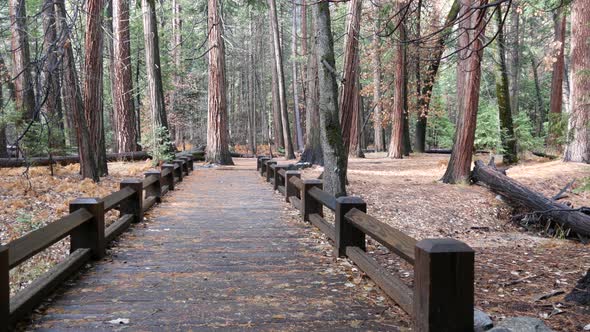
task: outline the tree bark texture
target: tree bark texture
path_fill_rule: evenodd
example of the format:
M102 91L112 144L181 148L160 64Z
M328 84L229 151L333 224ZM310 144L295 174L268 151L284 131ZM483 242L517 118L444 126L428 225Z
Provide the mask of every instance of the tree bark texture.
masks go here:
M374 135L374 148L376 152L381 152L385 150L385 134L383 126L381 100L381 79L382 75L381 70L381 45L380 38L378 34L380 29L379 8L375 6L373 22L374 21L372 46L373 86L373 113Z
M85 118L88 128L90 140L95 146L93 150L96 163L97 171L99 176L104 176L108 174L104 130L103 107L103 63L102 59L103 49L102 13L103 9L103 0L87 0L87 11L85 45L85 55L84 66L85 78L83 86L84 100L84 110Z
M161 71L159 42L158 27L157 22L155 4L155 0L142 0L142 9L145 49L146 67L148 91L151 111L153 137L157 137L156 133L159 128L164 128L169 129L166 115Z
M500 6L495 13L498 31L497 40L498 61L496 65L496 93L499 112L502 146L504 151L503 158L504 163L509 164L517 163L518 160L517 145L513 124L508 77L506 62L506 57L504 31L504 27L502 23L503 17Z
M390 144L388 154L389 158L399 159L403 158L404 141L403 143L404 127L404 115L405 117L404 102L405 68L406 61L404 49L405 45L400 42L396 42L395 61L395 82L393 107L391 116L392 122L392 128ZM398 28L400 41L405 39L405 31L404 23L401 23Z
M482 17L485 13L485 9L471 9L471 7L486 4L488 0L461 0L461 7L459 16L468 15L467 11L474 10L475 13L459 23L460 37L458 42L460 51L458 55L459 59L457 67L458 119L456 129L452 154L446 171L443 177L443 183L461 183L469 181L472 156L474 145L481 75L481 63L483 54L481 37L485 28Z
M35 92L32 74L28 36L27 16L26 9L25 0L9 0L10 30L11 28L12 70L12 75L14 83L15 95L15 102L16 110L22 114L23 120L27 121L38 118L36 107Z
M431 58L433 59L428 66L421 85L421 93L419 98L418 111L418 119L416 123L416 131L415 129L416 141L415 148L416 152L424 152L426 144L426 137L427 121L432 92L437 74L439 69L446 42L451 33L453 26L452 22L456 20L459 13L460 5L460 0L454 0L451 8L445 20L444 26L447 27L439 35L439 36L435 42L435 46Z
M287 104L286 88L282 54L281 41L279 30L276 6L276 0L268 0L271 25L271 33L273 37L274 56L274 60L276 63L278 90L279 103L281 114L285 148L285 157L288 159L293 159L295 158L289 123Z
M225 80L225 53L224 42L222 38L223 28L218 6L218 0L208 0L208 27L209 35L208 40L210 49L208 54L209 60L208 105L207 148L206 159L208 162L223 165L234 165L229 150L229 143L227 103Z
M554 38L553 51L557 51L555 55L556 60L553 64L552 69L552 74L550 100L549 132L548 133L547 142L550 147L555 148L559 151L562 150L557 146L557 142L559 133L555 131L557 123L561 121L561 117L563 101L563 87L565 64L564 53L565 45L566 23L566 13L564 7L559 7L554 14Z
M306 134L305 149L301 156L301 161L324 166L322 145L321 141L320 122L319 108L318 65L316 39L314 34L311 45L311 51L308 57L307 71L306 106ZM315 27L315 18L312 17L311 30L314 31Z
M67 25L67 15L64 0L55 0L55 7L57 15L60 34L60 46L63 50L63 58L62 62L63 74L62 94L67 117L72 119L70 129L75 133L75 139L77 143L80 160L80 172L83 178L89 178L98 181L99 177L96 164L96 152L94 151L97 147L90 139L88 124L85 119L84 112L84 104L82 98L76 65L70 38L71 27Z
M342 132L339 120L338 103L338 88L336 78L332 72L335 67L334 45L331 25L329 1L321 1L313 5L313 11L315 19L315 30L317 54L318 74L320 128L322 148L324 155L324 190L337 197L346 195L346 183L347 157L342 138Z
M272 60L271 62L272 78L271 86L272 100L273 124L273 133L275 141L275 145L280 148L285 148L283 129L281 114L280 99L279 95L277 67L275 59L274 38L272 33L269 34L270 38L270 44ZM272 31L272 22L269 27Z
M572 97L572 108L569 123L568 144L565 152L564 159L566 161L590 163L590 80L590 24L590 6L584 1L574 1L572 5L572 30L571 61L572 83L571 91Z
M136 125L136 116L134 107L133 94L131 51L129 23L129 0L113 0L113 57L114 70L113 91L113 101L117 132L116 133L118 152L129 152L138 150L138 129Z
M340 113L340 121L342 128L342 136L345 149L347 154L356 150L350 145L354 141L358 144L356 136L359 131L357 127L358 125L358 108L359 82L358 78L359 66L359 48L358 44L360 29L360 22L362 10L362 0L351 0L348 4L348 11L344 45L343 76L343 80L339 103Z
M294 105L295 121L296 139L298 152L304 149L303 135L301 123L301 116L299 102L299 97L297 73L297 60L298 56L297 47L298 46L297 39L297 7L299 6L298 2L294 2L292 8L292 57L291 61L292 63L292 81L293 93Z

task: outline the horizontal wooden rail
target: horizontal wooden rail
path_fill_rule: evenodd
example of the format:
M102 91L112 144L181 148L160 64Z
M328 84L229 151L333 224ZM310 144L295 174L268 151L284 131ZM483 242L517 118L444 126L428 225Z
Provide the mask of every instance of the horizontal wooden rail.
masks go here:
M415 331L473 331L474 285L474 251L464 243L453 239L428 239L418 242L408 235L382 222L366 213L366 203L358 197L341 197L337 198L322 190L323 184L322 180L302 180L299 173L289 176L288 166L278 166L269 158L259 158L258 165L261 176L265 176L268 182L274 183L274 189L279 191L300 212L303 219L312 223L334 242L336 256L349 258L389 296L404 310L413 317ZM366 252L366 239L367 235L401 258L414 266L414 289L410 288L399 278L388 271ZM323 217L323 206L333 211L335 216L334 225Z
M117 207L123 201L129 198L136 193L135 192L134 190L130 188L125 188L113 193L112 193L104 198L105 212L113 209Z
M320 203L326 207L333 211L335 211L336 207L336 198L328 193L317 187L314 187L309 190L309 194L314 198Z
M8 244L9 254L9 268L13 268L40 252L66 237L75 229L93 218L92 214L83 208L70 214L51 223L44 227L31 232L19 238L12 241Z
M183 175L188 175L193 169L193 156L182 154L177 156L174 164L163 164L160 170L146 171L144 179L125 179L120 184L120 190L108 195L103 199L93 198L80 198L70 203L70 214L12 241L4 246L0 246L0 332L9 328L8 323L13 324L31 311L61 283L77 271L90 259L98 259L105 256L105 246L129 228L132 223L143 221L143 213L160 201L162 196L174 189L177 182L182 181ZM10 297L9 271L67 236L70 236L70 255L13 297ZM120 216L114 223L105 228L105 212L116 208L119 210Z
M396 229L357 209L353 209L345 215L347 221L354 225L357 228L374 239L393 252L413 265L415 260L415 256L414 249L417 243L415 239Z

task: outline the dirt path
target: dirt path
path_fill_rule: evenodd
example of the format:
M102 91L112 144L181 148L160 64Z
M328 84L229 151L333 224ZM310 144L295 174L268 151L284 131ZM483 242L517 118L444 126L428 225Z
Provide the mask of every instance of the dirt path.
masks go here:
M158 207L154 209L146 222L136 226L121 238L109 257L91 267L69 286L60 291L41 314L37 314L29 328L41 329L106 330L120 329L145 330L208 330L214 328L241 330L249 328L256 330L396 330L400 319L381 296L376 302L364 291L371 286L349 281L350 276L341 266L347 262L335 262L315 232L290 216L287 207L255 173L253 161L241 161L242 167L234 167L198 170ZM126 323L119 325L110 322L120 318Z

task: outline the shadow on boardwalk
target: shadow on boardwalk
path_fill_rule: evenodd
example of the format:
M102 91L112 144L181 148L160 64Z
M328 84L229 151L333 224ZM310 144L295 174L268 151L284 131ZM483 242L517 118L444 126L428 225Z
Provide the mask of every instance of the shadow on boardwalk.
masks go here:
M364 296L357 287L351 287L346 274L335 272L337 263L318 247L318 240L311 237L309 226L292 220L284 211L286 206L256 174L254 161L240 160L241 166L198 170L158 207L154 209L146 222L138 225L120 239L107 258L95 264L57 294L41 314L36 314L28 329L112 330L117 329L158 331L163 330L206 330L218 328L225 330L398 330L395 326L399 320L385 303L380 305ZM122 318L126 323L117 325L110 322Z

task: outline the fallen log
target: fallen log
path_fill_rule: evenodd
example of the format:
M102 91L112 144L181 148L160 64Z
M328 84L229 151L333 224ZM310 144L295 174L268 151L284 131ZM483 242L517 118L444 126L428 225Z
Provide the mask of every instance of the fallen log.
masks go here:
M539 157L551 159L549 160L555 160L559 158L558 156L552 155L547 154L542 152L537 151L533 151L532 154Z
M427 154L450 154L452 153L452 149L429 149L424 152ZM485 150L476 150L475 149L474 154L489 154L492 152Z
M580 235L586 236L590 236L590 216L582 212L581 209L573 209L564 204L559 203L532 190L503 174L493 167L486 165L480 160L477 160L472 175L473 182L480 182L484 184L494 192L504 197L512 204L532 210L534 214L538 214L550 219L562 226L570 229Z
M56 156L52 158L42 157L35 157L26 159L20 158L0 158L0 167L23 167L28 165L33 166L47 166L51 164L59 164L63 166L71 164L79 163L79 156L75 155L71 156ZM107 153L107 161L111 162L116 161L136 161L149 159L150 157L147 152L142 151L137 152L115 153Z

